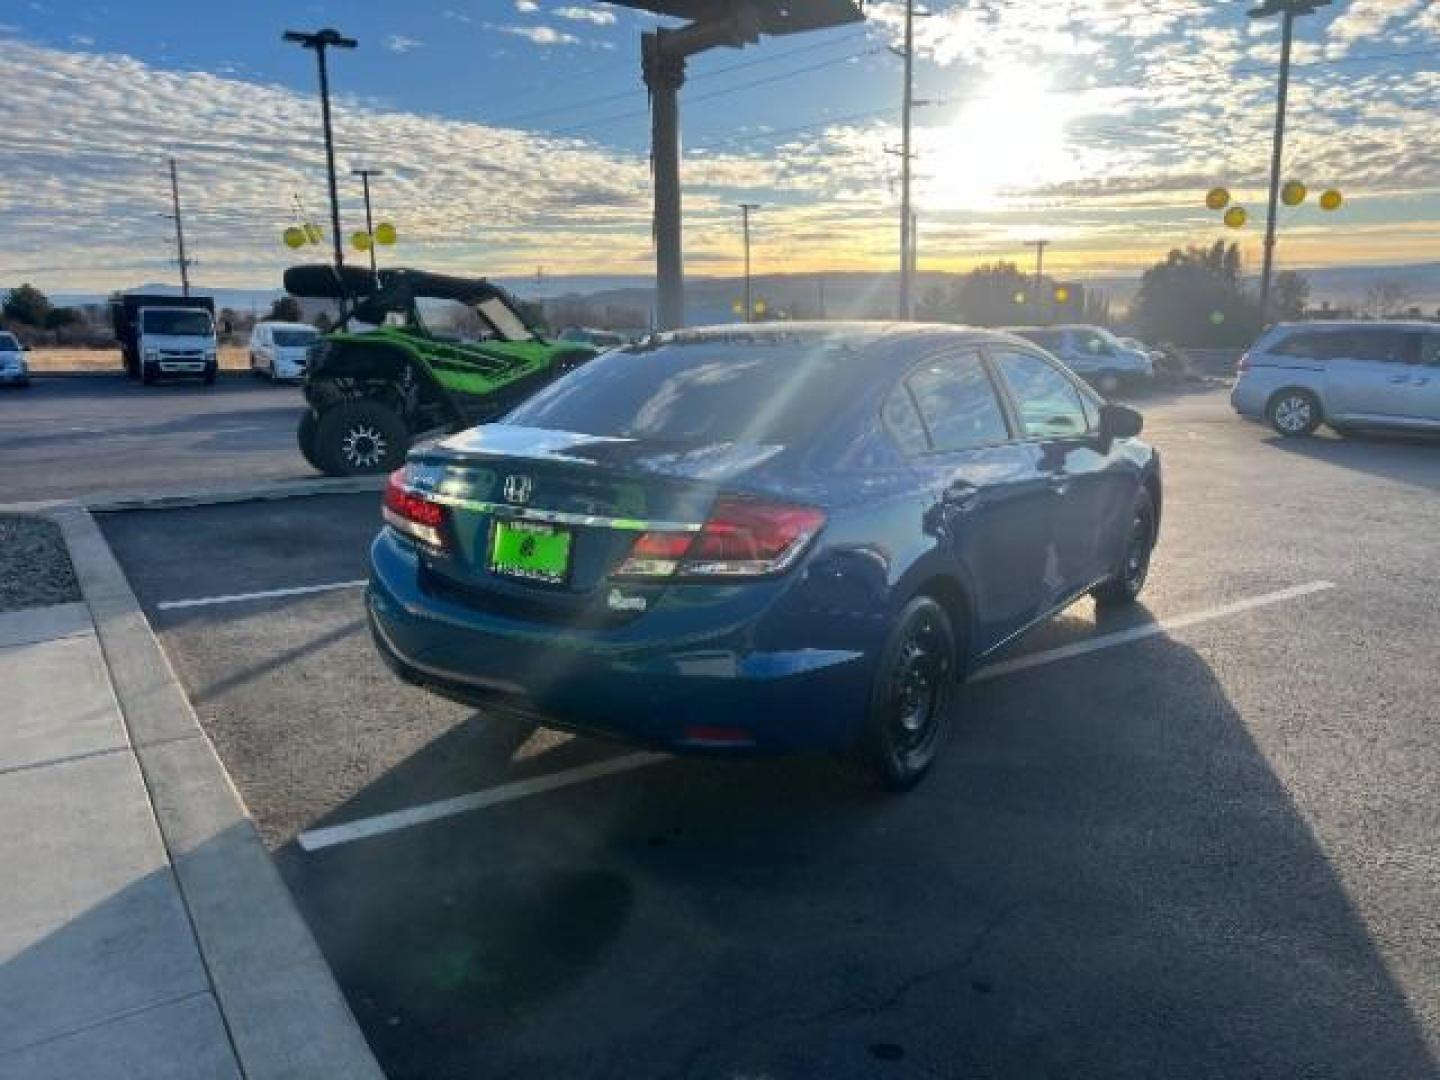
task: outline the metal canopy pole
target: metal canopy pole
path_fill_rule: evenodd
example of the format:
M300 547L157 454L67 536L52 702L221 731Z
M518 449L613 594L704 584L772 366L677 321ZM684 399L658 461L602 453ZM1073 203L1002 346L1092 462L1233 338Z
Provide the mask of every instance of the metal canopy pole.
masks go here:
M654 218L653 225L657 264L657 323L660 330L676 329L684 325L684 290L682 250L679 123L678 93L685 76L685 55L668 55L664 45L665 29L642 34L642 58L644 78L651 97L652 127L652 165L654 189Z

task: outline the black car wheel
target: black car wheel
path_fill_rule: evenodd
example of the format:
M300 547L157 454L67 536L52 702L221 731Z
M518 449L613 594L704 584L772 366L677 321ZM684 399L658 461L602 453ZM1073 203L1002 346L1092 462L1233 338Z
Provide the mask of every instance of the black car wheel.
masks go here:
M1137 599L1146 582L1156 537L1155 508L1149 493L1142 490L1137 500L1118 565L1111 578L1091 592L1098 604L1116 606L1132 603Z
M358 400L344 402L324 412L317 422L314 443L314 454L324 473L339 476L389 472L402 464L409 445L409 432L404 419L393 410L377 401Z
M317 418L313 411L308 410L303 414L298 425L296 434L298 447L305 461L315 469L324 472L324 467L316 454Z
M909 601L894 621L873 680L865 730L860 749L863 763L880 784L893 792L912 788L930 767L943 740L956 682L957 645L953 628L943 608L931 598L922 595Z
M1286 390L1274 395L1267 408L1267 418L1274 430L1283 436L1289 437L1310 435L1318 428L1323 418L1320 404L1313 394L1303 390Z

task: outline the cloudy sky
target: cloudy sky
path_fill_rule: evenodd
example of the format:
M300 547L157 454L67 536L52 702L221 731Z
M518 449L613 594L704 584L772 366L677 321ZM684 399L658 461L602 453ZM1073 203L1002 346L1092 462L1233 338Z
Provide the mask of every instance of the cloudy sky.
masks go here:
M439 0L197 4L190 0L0 0L0 286L28 279L51 291L92 290L173 278L165 159L177 157L197 280L214 285L273 287L294 257L279 241L299 202L318 221L326 211L313 56L280 42L281 31L333 25L360 40L359 50L333 56L339 164L380 168L376 207L401 233L394 261L489 274L649 273L651 266L647 100L638 75L639 34L656 20L626 8L579 0ZM997 258L1025 259L1024 239L1050 238L1049 264L1068 272L1106 273L1140 268L1174 245L1226 234L1202 203L1206 188L1224 183L1253 214L1250 226L1230 235L1258 253L1279 36L1275 22L1246 19L1246 0L934 0L917 30L917 192L923 269L954 269ZM738 200L763 203L754 224L756 270L881 269L895 265L896 231L899 62L887 49L900 34L900 4L870 2L867 23L715 52L693 60L682 99L687 266L691 273L734 273L738 266ZM1318 190L1335 185L1347 195L1342 211L1324 215L1311 200L1282 217L1282 266L1431 261L1440 249L1440 4L1437 0L1338 0L1300 24L1285 175ZM345 230L363 225L357 182L344 178Z

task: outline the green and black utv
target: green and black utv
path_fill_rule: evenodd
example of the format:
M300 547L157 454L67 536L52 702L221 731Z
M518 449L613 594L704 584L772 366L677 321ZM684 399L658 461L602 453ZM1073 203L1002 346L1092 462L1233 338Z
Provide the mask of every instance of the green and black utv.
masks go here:
M339 300L342 314L338 327L311 348L306 365L304 392L309 408L300 421L297 437L302 456L318 470L336 476L390 471L402 464L412 440L427 434L458 431L497 418L543 386L596 356L595 348L574 342L550 343L525 321L512 297L485 279L456 277L406 269L383 270L376 276L359 268L308 265L286 270L285 290L295 297Z

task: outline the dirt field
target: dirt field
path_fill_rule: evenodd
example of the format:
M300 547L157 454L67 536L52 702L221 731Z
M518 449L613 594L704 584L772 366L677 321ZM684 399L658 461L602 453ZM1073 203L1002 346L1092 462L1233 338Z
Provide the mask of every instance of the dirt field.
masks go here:
M27 355L31 372L44 373L71 371L102 372L110 371L121 372L121 361L119 349L97 349L51 348L41 347L33 350ZM247 347L242 345L222 345L220 351L220 366L222 370L246 370L249 364Z

